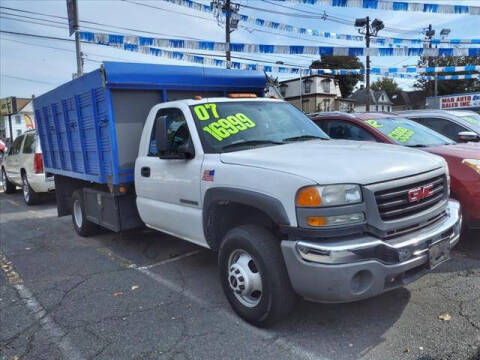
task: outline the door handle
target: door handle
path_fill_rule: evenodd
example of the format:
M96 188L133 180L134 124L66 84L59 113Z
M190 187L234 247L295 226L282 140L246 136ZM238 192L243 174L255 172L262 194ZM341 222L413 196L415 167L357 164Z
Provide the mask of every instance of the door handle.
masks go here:
M141 170L141 176L146 177L150 177L150 167L142 167Z

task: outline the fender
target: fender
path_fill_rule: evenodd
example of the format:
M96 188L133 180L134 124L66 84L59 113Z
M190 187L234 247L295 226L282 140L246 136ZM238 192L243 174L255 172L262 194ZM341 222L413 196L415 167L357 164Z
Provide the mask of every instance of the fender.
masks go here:
M209 188L205 194L203 204L203 228L206 240L208 237L207 231L208 211L211 205L221 201L228 201L250 206L262 211L268 215L274 222L280 226L289 226L290 222L282 203L277 199L271 196L261 193L253 191L235 188L223 187Z

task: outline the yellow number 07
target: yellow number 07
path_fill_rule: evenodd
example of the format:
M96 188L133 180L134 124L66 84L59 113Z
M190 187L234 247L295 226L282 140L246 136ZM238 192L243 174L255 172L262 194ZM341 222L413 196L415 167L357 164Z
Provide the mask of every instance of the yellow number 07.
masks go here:
M194 107L194 111L199 120L203 121L205 120L209 120L210 116L208 111L209 109L214 118L219 118L218 112L217 111L216 104L213 103L209 104L198 105Z

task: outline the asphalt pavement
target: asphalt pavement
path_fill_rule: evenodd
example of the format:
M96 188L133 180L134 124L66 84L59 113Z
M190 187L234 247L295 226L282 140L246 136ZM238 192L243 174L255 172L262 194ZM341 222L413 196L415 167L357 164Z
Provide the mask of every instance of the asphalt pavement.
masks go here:
M215 253L164 234L148 230L134 231L117 234L106 231L92 238L80 238L73 230L70 217L57 218L54 200L48 200L39 206L26 207L20 192L12 195L0 194L0 359L31 359L138 359L357 359L480 360L480 232L472 233L462 239L453 253L453 258L413 284L361 302L329 305L300 301L290 317L269 329L258 329L244 322L233 313L222 292L219 281Z

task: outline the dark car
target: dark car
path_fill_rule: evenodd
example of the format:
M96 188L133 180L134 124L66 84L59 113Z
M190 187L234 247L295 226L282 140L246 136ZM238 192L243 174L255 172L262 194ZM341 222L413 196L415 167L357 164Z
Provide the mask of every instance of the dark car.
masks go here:
M415 121L457 142L463 142L472 141L476 142L480 141L480 115L472 111L464 110L415 110L411 111L406 111L395 113Z
M411 120L388 113L371 113L349 114L339 112L337 113L328 113L312 116L311 119L327 133L332 139L343 139L365 141L371 141L394 144L417 148L443 157L447 162L450 170L451 182L451 195L461 202L466 225L472 228L480 228L480 143L458 144L444 136Z

